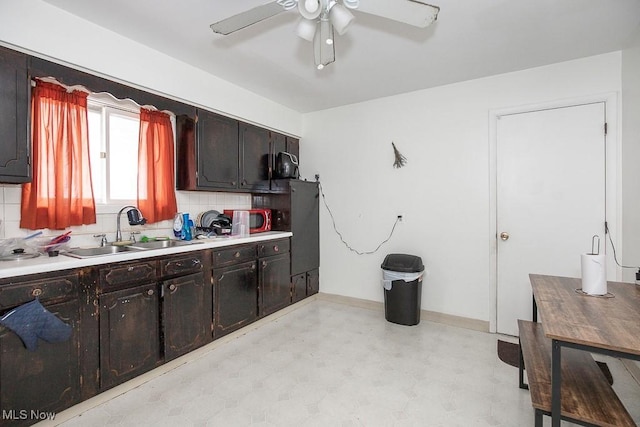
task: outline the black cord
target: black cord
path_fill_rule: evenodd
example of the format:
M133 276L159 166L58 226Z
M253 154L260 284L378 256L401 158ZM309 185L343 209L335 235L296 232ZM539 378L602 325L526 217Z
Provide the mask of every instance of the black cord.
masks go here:
M605 223L605 233L609 236L609 240L612 248L614 259L614 260L618 266L622 268L635 269L640 269L640 267L636 266L627 266L621 265L618 261L615 247L608 227L608 223L606 221Z
M339 237L343 244L351 251L359 255L367 255L376 253L384 244L390 240L393 235L400 218L396 218L395 222L388 237L377 246L375 250L369 251L359 251L348 244L344 239L341 233L337 228L333 214L327 203L325 194L324 193L320 181L318 181L319 188L323 199L323 202L331 218L334 230Z

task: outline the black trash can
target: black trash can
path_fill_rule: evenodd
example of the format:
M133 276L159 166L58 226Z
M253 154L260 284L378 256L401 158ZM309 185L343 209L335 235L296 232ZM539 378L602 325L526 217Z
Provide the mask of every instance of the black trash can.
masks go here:
M398 324L405 325L417 325L420 321L421 300L422 286L422 278L424 271L424 266L421 258L417 256L404 254L388 254L381 266L383 275L384 298L385 304L385 317L387 321Z

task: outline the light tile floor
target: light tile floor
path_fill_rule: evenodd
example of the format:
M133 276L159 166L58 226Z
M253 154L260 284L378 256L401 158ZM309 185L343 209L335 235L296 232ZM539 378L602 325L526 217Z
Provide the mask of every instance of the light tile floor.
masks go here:
M424 321L416 326L402 326L386 322L382 312L316 299L275 320L221 345L204 355L61 424L65 427L86 426L336 426L344 427L353 426L533 426L533 413L528 392L518 388L517 369L500 361L496 354L496 341L500 336ZM640 389L617 359L605 358L630 412L640 419ZM545 417L545 425L550 425L549 417Z

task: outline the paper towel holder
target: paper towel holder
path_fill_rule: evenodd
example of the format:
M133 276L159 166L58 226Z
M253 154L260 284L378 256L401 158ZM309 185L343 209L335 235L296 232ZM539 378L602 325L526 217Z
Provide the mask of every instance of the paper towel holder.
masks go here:
M600 239L598 235L593 235L592 238L592 244L591 253L588 255L599 255L600 241Z

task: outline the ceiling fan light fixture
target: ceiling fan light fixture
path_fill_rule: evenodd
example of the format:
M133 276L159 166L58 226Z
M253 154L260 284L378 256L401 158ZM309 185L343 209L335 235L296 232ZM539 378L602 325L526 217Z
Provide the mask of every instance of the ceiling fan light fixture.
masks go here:
M359 4L359 0L343 0L343 2L344 6L350 9L354 9L358 8Z
M298 5L299 13L305 18L309 20L313 20L319 17L323 11L322 4L322 0L299 0Z
M296 28L296 34L303 39L312 42L314 38L316 32L317 22L315 21L304 18L301 18Z
M332 24L336 31L341 35L345 34L354 19L354 15L344 6L340 4L335 4L331 9L329 15Z

